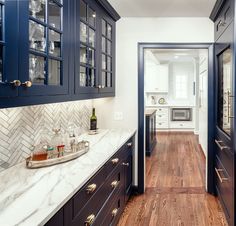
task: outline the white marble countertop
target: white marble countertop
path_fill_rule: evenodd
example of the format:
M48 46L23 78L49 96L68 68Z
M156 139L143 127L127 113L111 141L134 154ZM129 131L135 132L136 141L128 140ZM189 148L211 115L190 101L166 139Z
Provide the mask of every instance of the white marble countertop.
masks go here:
M192 108L196 107L192 104L161 104L163 105L158 104L156 105L146 105L146 108L155 108L164 107L168 108L171 107L169 108L174 107L183 107L188 108Z
M90 135L84 134L79 138L90 141L90 148L89 152L79 158L66 163L39 169L26 169L24 162L8 169L0 173L0 226L34 226L43 225L69 200L97 171L135 132L134 130L100 130L99 134L95 135Z

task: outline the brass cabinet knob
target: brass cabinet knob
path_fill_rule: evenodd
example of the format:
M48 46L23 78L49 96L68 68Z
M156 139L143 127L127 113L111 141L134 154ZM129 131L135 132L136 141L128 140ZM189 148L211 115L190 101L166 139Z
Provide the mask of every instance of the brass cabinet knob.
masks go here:
M32 86L32 82L30 81L24 81L26 82L22 83L22 85L28 88L30 88Z
M115 217L117 215L118 211L118 209L116 208L112 210L112 217Z
M130 163L124 163L123 161L122 165L125 166L127 166L128 168L129 164Z
M21 81L19 80L15 80L9 83L16 87L22 86L21 85Z
M115 158L110 161L114 164L117 164L119 162L119 158Z
M119 182L119 181L116 180L111 183L112 188L116 188L118 186Z
M128 147L132 147L132 142L128 143L127 144Z
M87 193L90 194L91 194L96 190L97 186L96 184L90 184L92 185L88 185L86 189Z
M92 214L88 216L85 222L84 221L85 226L91 226L93 223L95 219L95 215L93 214Z

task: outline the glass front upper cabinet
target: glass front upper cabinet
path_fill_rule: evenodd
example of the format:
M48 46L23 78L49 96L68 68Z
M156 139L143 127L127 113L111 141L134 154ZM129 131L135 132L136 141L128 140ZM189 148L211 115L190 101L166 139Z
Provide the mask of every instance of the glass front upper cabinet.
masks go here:
M18 28L17 24L18 20L17 9L17 1L8 1L0 0L0 96L3 97L7 96L9 97L13 97L18 95L18 91L17 87L19 86L18 77L18 73L16 65L17 65L17 60L18 49L17 36L15 32ZM14 54L11 52L14 51Z
M77 53L79 52L79 56L76 57L76 66L79 67L76 74L76 78L80 77L79 78L79 87L77 87L78 92L85 93L89 91L95 90L97 85L97 69L96 60L97 50L96 46L97 32L97 28L96 24L97 20L97 15L95 9L91 5L87 3L87 1L80 0L78 5L80 10L80 18L77 24L77 42L78 46Z
M3 52L5 51L3 51L5 44L4 36L3 33L4 19L3 14L4 16L4 1L0 1L0 82L3 82L4 81L3 74Z
M28 66L27 77L22 78L23 89L22 93L27 90L26 94L34 95L66 94L67 90L67 82L65 68L63 68L63 60L66 54L63 47L65 47L64 42L65 38L64 35L66 27L65 23L66 13L66 1L58 0L30 0L27 2L28 14L28 47L27 45L28 53ZM23 49L24 52L27 49Z
M233 116L232 113L233 112L232 105L233 101L232 90L232 50L229 48L219 55L218 60L218 68L219 72L218 81L218 112L217 119L219 128L222 130L229 136L231 135L232 123Z
M102 56L101 60L102 72L101 82L102 84L102 88L104 88L108 87L108 88L112 87L112 78L113 78L112 74L113 70L112 59L113 54L112 53L112 33L113 33L112 29L112 25L104 19L102 19L102 44L101 42L102 48Z

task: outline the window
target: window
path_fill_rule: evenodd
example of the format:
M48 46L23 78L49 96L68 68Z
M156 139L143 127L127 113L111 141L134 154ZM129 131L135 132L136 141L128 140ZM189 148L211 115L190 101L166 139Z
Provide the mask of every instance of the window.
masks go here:
M175 85L175 98L178 99L187 99L188 97L188 79L187 75L176 75L175 80L176 78Z

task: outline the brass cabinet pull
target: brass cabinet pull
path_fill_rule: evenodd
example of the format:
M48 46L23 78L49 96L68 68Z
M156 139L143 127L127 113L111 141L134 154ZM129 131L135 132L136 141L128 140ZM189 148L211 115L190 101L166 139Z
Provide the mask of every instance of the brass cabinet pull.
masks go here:
M118 186L119 182L119 181L116 180L111 183L112 188L116 188Z
M112 210L112 217L115 217L117 215L118 211L118 209L116 208Z
M21 81L19 80L15 80L9 83L16 87L22 86L21 85Z
M222 152L224 149L229 149L229 147L224 145L222 145L220 144L224 142L223 141L217 140L215 138L215 142Z
M224 170L223 169L219 169L215 168L216 173L221 183L225 182L223 181L228 181L228 178L224 177L221 177L220 172L224 172Z
M95 219L95 215L94 214L90 214L92 215L89 215L84 223L85 223L85 226L91 226L93 223Z
M117 164L119 162L119 158L115 158L110 161L114 164Z
M88 185L86 189L87 193L90 194L94 192L96 190L97 186L96 184L90 184L92 185Z
M128 168L129 164L130 163L124 163L123 161L122 165L125 166L127 166Z
M132 147L132 142L128 143L127 144L128 147Z
M25 81L25 82L20 85L22 85L28 88L30 88L32 86L32 82L30 81Z

